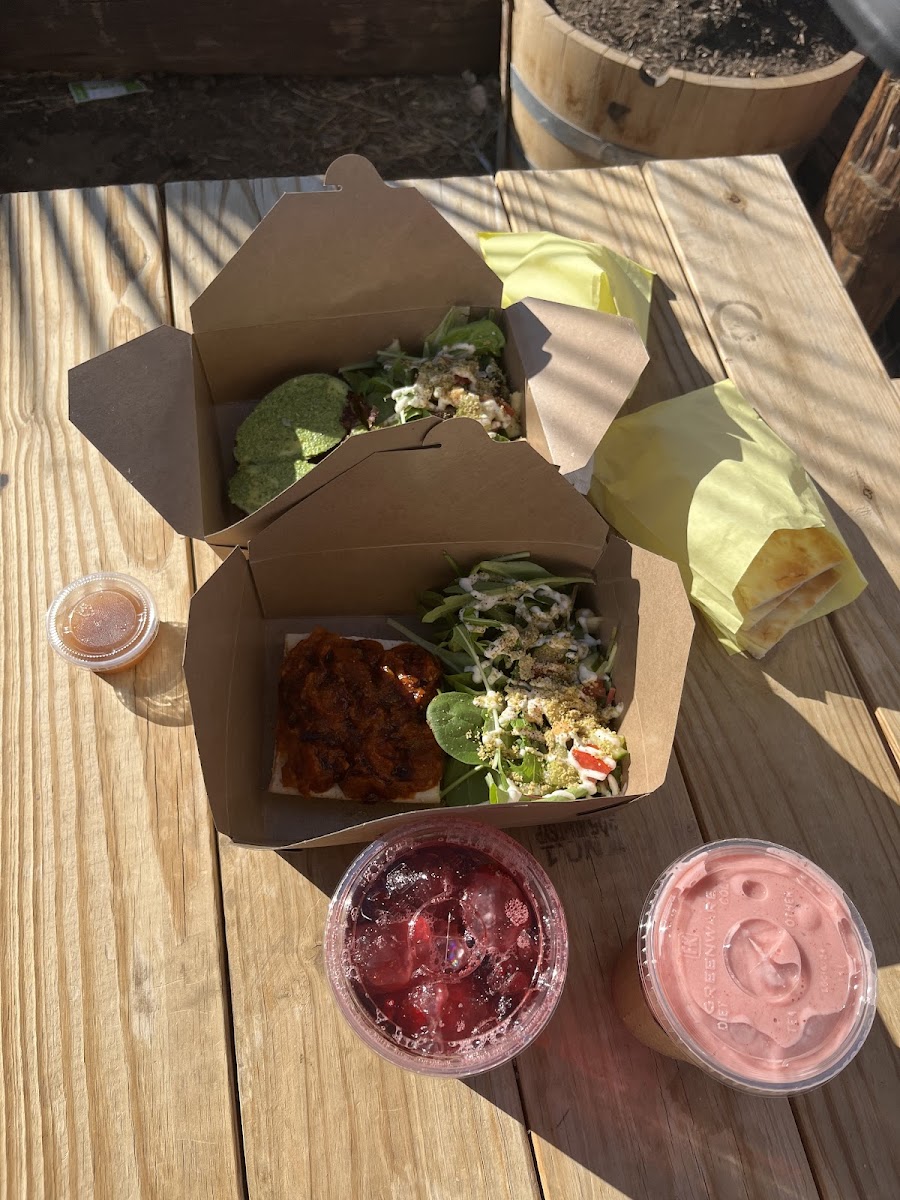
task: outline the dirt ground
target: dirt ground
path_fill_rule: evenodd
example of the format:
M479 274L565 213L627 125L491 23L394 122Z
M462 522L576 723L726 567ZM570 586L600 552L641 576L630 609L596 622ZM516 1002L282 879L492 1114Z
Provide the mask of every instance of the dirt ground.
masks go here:
M494 168L499 106L499 80L468 75L447 77L316 80L271 76L219 76L141 75L148 91L78 105L68 91L69 77L45 75L0 76L0 192L143 182L162 184L172 179L244 178L321 173L339 154L356 151L370 158L386 178L425 177L491 172Z
M77 105L68 90L69 77L49 75L0 76L0 193L143 182L161 185L173 179L246 178L322 173L339 154L358 151L371 159L386 179L489 173L494 170L500 105L498 79L458 76L323 80L270 76L225 76L141 75L148 91ZM891 373L900 376L900 304L874 339ZM878 74L872 67L853 85L860 112ZM798 180L810 208L814 208L828 179L818 179L811 189L801 170ZM608 0L580 0L597 5Z

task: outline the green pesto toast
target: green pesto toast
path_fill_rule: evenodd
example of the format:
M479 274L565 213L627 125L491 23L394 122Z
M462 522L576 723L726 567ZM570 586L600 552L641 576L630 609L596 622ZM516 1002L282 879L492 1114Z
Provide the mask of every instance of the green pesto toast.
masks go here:
M233 455L239 464L269 463L280 460L311 459L326 453L342 440L346 432L340 421L349 389L342 380L325 374L309 374L292 378L269 392L238 428Z

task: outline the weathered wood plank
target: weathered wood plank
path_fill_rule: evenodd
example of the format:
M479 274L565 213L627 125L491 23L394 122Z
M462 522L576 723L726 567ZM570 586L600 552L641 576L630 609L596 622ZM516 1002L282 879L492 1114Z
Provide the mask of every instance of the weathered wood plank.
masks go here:
M707 836L764 836L807 852L846 887L870 927L881 969L880 1019L860 1057L830 1086L793 1102L822 1196L839 1200L894 1194L900 1171L900 1071L894 1042L900 1025L900 980L894 967L900 955L896 916L900 891L900 786L894 765L868 715L860 687L896 750L900 662L896 610L898 484L890 448L897 444L898 414L895 394L779 161L768 159L655 164L643 168L723 362L747 398L798 453L835 504L838 519L871 585L860 599L828 621L802 627L759 664L725 656L704 628L698 632L691 659L676 747Z
M632 1041L610 1013L609 975L620 944L633 932L642 902L660 869L687 847L703 840L675 763L662 792L585 833L583 825L538 831L527 840L547 864L563 894L575 942L572 969L563 1005L541 1044L520 1060L520 1079L547 1200L568 1196L782 1196L816 1194L795 1124L787 1104L764 1105L711 1084L699 1071L655 1056ZM659 272L650 330L651 361L632 401L637 407L698 387L722 374L698 307L637 167L588 171L509 173L498 176L498 185L513 229L547 229L572 237L602 242Z
M831 618L858 681L896 754L900 749L900 624L896 619L900 573L900 544L897 537L900 488L895 449L900 443L900 410L886 373L779 159L767 157L649 165L645 171L727 371L750 401L797 453L833 505L834 514L869 584L861 598Z
M420 1196L522 1200L539 1195L513 1069L509 1066L471 1084L420 1078L389 1066L361 1045L343 1021L331 999L321 960L321 937L329 895L354 853L352 847L282 856L239 848L220 838L242 1121L250 1197L309 1195L324 1200L361 1195L416 1199ZM189 327L189 303L244 239L282 191L321 187L317 178L240 183L170 185L166 195L175 321ZM490 180L447 180L424 183L422 189L469 236L487 220L495 225L503 213ZM198 583L219 562L208 546L195 546Z
M67 422L67 368L169 319L156 190L140 187L5 196L0 213L5 239L0 261L0 521L4 621L0 633L0 727L5 731L0 764L0 1075L0 1194L5 1198L237 1197L242 1195L222 958L224 945L214 842L181 679L180 656L191 581L186 545ZM158 601L164 625L151 654L135 669L105 679L66 667L48 648L41 618L56 589L73 577L102 568L128 571L146 582Z

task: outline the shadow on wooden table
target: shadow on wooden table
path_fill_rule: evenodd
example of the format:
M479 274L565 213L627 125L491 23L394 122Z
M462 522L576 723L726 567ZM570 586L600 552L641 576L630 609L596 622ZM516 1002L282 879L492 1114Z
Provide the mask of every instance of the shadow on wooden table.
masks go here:
M895 1196L897 1187L886 1185L900 1142L900 1111L893 1101L900 1077L900 1019L896 983L900 951L900 907L898 783L893 763L849 673L829 621L815 621L794 631L759 664L736 656L723 668L723 652L707 629L699 628L693 643L682 706L691 718L680 722L675 747L705 838L756 837L790 846L811 858L841 885L858 908L872 938L880 979L879 1017L858 1058L830 1085L792 1101L810 1156L836 1179L827 1196ZM725 712L735 731L732 736L716 739Z
M677 304L678 296L662 276L657 275L653 284L647 342L647 349L650 360L633 392L624 405L620 415L627 415L654 404L720 381L722 372L714 378L697 357L684 333L672 302Z
M853 604L835 613L830 619L872 710L883 708L893 713L900 727L900 622L897 617L900 607L900 591L864 532L857 523L821 486L817 485L869 586ZM881 499L869 486L862 468L859 473L860 501L877 512ZM894 522L889 521L886 534L897 538L898 531ZM895 560L899 555L897 549L892 547Z
M275 852L290 866L308 879L330 899L351 861L364 849L365 843L343 846L325 847L312 850L282 851Z
M752 1178L755 1193L770 1200L813 1200L815 1194L786 1101L772 1104L723 1089L696 1069L651 1052L629 1035L612 1006L611 974L622 947L634 937L642 902L660 868L677 853L701 840L675 766L668 784L659 792L608 817L528 830L521 838L551 874L568 916L570 939L569 976L559 1008L539 1040L515 1061L523 1107L545 1193L553 1196L619 1194L634 1200L659 1200L663 1197L740 1196ZM490 1099L489 1077L465 1081L474 1090ZM587 1174L607 1184L606 1190Z
M183 623L161 622L156 640L146 658L132 670L101 677L110 685L121 702L133 713L153 723L171 726L183 726L191 723L191 712L182 667L186 628Z

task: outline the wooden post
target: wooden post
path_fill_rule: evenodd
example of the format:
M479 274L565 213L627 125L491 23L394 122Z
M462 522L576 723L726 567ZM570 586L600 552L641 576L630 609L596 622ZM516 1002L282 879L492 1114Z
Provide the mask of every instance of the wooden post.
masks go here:
M832 259L867 329L873 333L900 296L900 79L885 73L877 84L847 146L831 181L825 207L825 222L832 234Z

